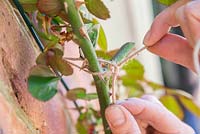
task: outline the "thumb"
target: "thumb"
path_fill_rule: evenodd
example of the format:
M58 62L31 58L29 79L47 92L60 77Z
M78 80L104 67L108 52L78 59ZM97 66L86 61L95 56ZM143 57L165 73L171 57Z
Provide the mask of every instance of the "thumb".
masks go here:
M115 134L129 133L130 134L141 134L141 133L136 121L129 111L124 108L123 106L117 105L112 105L108 107L105 112L105 115L111 130L112 130L112 133Z

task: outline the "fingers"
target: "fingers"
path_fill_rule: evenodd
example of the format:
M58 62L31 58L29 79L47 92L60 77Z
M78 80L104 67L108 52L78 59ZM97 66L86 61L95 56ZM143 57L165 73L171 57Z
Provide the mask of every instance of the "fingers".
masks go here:
M155 44L158 41L167 33L168 33L170 27L178 25L178 23L176 19L176 15L175 14L177 9L188 2L190 0L181 0L177 2L176 3L169 7L157 16L154 21L149 31L146 35L144 39L144 44L147 46L151 46Z
M149 50L154 53L168 60L184 66L194 71L195 71L193 63L193 55L192 57L193 52L193 48L200 39L200 11L199 13L200 5L200 0L192 1L184 0L180 0L175 4L165 10L159 15L158 15L153 23L151 28L150 30L145 37L144 41L145 45L149 46L153 46L154 47L149 47ZM168 34L168 29L172 26L178 25L176 24L180 25L187 40L178 36L172 35L173 34Z
M106 117L106 118L113 133L114 134L141 134L141 133L136 121L129 111L122 106L118 105L112 105L107 108L105 113Z
M194 46L200 38L200 31L199 33L200 25L200 11L199 13L200 5L200 1L199 0L195 1L190 2L184 6L180 7L176 14L177 18L184 20L184 18L185 18L185 24L187 24L181 27L183 28L187 27L188 31L185 31L183 32L193 40L191 41L192 40L188 40L192 42L189 43L192 44ZM180 11L181 12L183 12L181 13L185 15L183 16L184 15L179 16ZM181 18L181 17L185 17L183 18ZM186 33L187 32L189 33Z
M185 6L181 6L183 7L178 8L176 12L176 18L178 23L179 23L182 30L184 34L184 35L187 39L189 43L190 45L191 43L191 47L194 42L192 40L192 36L190 32L190 30L188 26L188 21L187 23L186 17L184 11Z
M163 105L155 96L149 95L144 95L140 98L146 100L150 102L155 103L159 105Z
M143 99L133 98L121 103L120 105L124 106L135 118L135 119L139 119L144 121L151 125L153 128L160 132L165 133L179 133L182 131L181 128L182 125L180 120L176 117L163 106L159 104L150 102Z
M193 48L191 47L186 39L177 35L171 34L166 34L163 38L154 45L147 49L155 54L156 54L165 59L176 63L184 66L194 71L195 69L194 70L193 60L191 60L193 55Z
M153 126L154 133L161 134L159 133L184 134L182 133L192 134L194 133L193 129L184 123L182 122L170 112L154 97L148 95L144 95L141 99L135 98L129 99L126 101L119 102L118 105L112 105L107 108L105 114L110 127L113 133L114 134L130 133L131 134L139 134L149 132L148 129L149 124L152 128Z
M146 35L144 39L144 44L147 46L151 46L155 44L158 41L167 33L168 33L169 28L172 26L180 25L182 30L183 30L185 36L188 40L190 45L194 46L198 41L200 38L200 31L199 33L200 25L200 11L199 13L200 6L200 2L199 0L193 1L185 0L181 0L179 1L162 12L156 17L149 31Z

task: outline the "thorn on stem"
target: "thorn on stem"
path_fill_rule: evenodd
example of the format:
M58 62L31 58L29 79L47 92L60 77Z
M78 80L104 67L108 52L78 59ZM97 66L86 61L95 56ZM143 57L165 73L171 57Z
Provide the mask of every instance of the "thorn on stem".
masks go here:
M75 3L76 8L79 8L82 4L86 3L84 1L80 0L76 0Z
M64 2L64 7L67 14L68 12L68 6L67 2Z
M109 90L109 96L112 96L112 94Z
M82 37L89 39L88 35L85 28L83 27L82 26L79 30L80 33Z

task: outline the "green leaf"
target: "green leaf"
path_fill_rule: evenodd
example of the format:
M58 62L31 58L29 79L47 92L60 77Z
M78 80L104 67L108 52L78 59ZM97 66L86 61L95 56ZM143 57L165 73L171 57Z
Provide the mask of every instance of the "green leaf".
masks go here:
M37 4L37 1L39 0L20 0L18 1L22 4Z
M35 27L36 31L45 47L45 49L52 47L58 44L60 39L56 36L50 33L49 34L50 24L48 20L47 22L47 20L43 14L39 13L37 13L37 25ZM58 19L60 18L58 17L53 17L56 18L52 20L52 22L56 22L57 21L55 20L59 21ZM33 16L32 16L33 18L35 17Z
M86 9L85 5L81 5L79 9L80 14L84 23L84 24L93 23L94 25L93 21L93 17L89 12L87 8Z
M104 51L107 51L108 47L106 35L102 26L98 21L97 19L89 17L88 18L86 14L85 16L82 15L83 20L85 24L89 24L90 25L92 24L97 26L98 32L98 39L97 43L100 49Z
M129 75L124 75L123 77L122 75L120 79L122 80L122 84L125 86L130 87L134 87L139 84L137 83L136 79L132 79Z
M196 104L194 103L192 99L187 98L183 96L181 96L179 95L178 97L181 103L185 108L198 117L200 117L200 107Z
M96 47L97 41L99 37L99 31L100 25L98 24L92 25L94 24L89 23L91 24L86 24L87 26L87 31L91 41L93 45L93 47Z
M98 45L103 51L107 51L108 47L107 40L104 30L102 26L100 26L99 32Z
M49 34L42 32L38 32L40 31L36 32L40 35L39 36L46 40L56 42L56 45L58 43L59 39L57 36L50 34Z
M89 134L96 133L95 128L96 127L98 126L96 125L101 125L102 127L102 122L100 114L100 112L95 110L89 106L87 106L87 107L80 115L77 122L76 127L78 133L81 134Z
M144 90L140 83L138 83L137 78L135 79L131 77L133 76L125 75L123 76L120 77L120 78L122 81L123 87L124 85L127 89L128 97L139 97L144 94Z
M100 58L107 60L111 60L112 56L113 55L110 55L104 51L98 50L96 50L97 57Z
M144 68L140 62L134 59L129 61L121 68L124 70L125 70L126 74L129 78L129 79L134 80L140 80L144 79Z
M20 3L25 4L34 4L32 3L37 4L37 0L19 0Z
M60 39L56 36L42 32L41 32L37 30L37 32L41 40L45 47L45 49L48 49L57 45L58 44Z
M55 75L49 67L42 65L38 65L34 67L33 68L31 71L30 75L38 76L47 77L55 77Z
M162 4L163 4L167 6L169 6L173 4L179 0L157 0Z
M135 83L134 85L128 88L128 96L129 98L134 97L139 97L143 95L144 95L144 91L142 86L139 84Z
M26 12L32 12L37 10L36 3L37 5L37 0L19 0L19 1L23 7Z
M46 59L47 61L47 57L46 53L40 53L36 60L37 65L47 65Z
M87 8L90 12L91 13L97 17L101 19L105 20L109 18L110 18L109 10L108 9L104 4L102 1L103 0L85 0L85 4Z
M79 134L88 134L87 127L83 122L79 121L76 123L76 129Z
M166 89L166 94L172 95L177 97L182 105L192 113L197 116L200 117L200 107L196 104L195 103L193 100L193 96L189 94L188 93L181 90L177 90L176 88L176 90L172 90L168 89L167 91Z
M37 65L32 69L30 74L28 78L28 89L32 96L38 99L39 100L43 101L47 101L53 97L57 92L57 85L60 78L56 77L52 71L46 66L41 65Z
M90 93L86 94L86 96L82 98L82 99L90 101L91 100L98 99L98 97L97 93Z
M160 99L160 100L166 108L176 115L178 117L181 119L182 119L184 118L184 114L182 109L177 101L174 97L169 95L165 95L166 96L162 96Z
M93 18L93 21L91 21L95 24L99 24L100 26L99 32L98 45L100 48L101 49L104 51L107 51L108 47L106 35L102 26L102 24L101 26L97 19Z
M76 129L79 134L87 134L91 132L90 129L90 127L94 127L94 125L95 124L91 123L91 120L95 119L91 117L93 117L93 111L92 111L89 109L88 109L83 113L81 113L79 117L76 125Z
M56 16L52 18L52 23L55 24L60 25L61 24L65 24L64 20L60 17L58 16Z
M107 60L111 60L114 55L118 52L118 49L114 50L111 51L107 52L106 52L102 50L96 50L97 57L100 58Z
M80 114L79 119L78 117L78 121L83 121L87 119L87 111L85 112Z
M132 42L128 42L122 46L119 50L113 57L111 60L112 61L116 63L118 63L125 59L130 53L131 52L132 52L135 46L135 43Z
M67 92L67 98L71 100L74 100L85 97L86 93L86 90L83 88L74 88L76 89L71 89L71 90Z
M74 101L75 100L79 99L86 100L90 101L91 100L99 98L98 97L96 93L89 93L87 94L85 89L83 88L74 88L76 89L71 89L71 90L67 92L67 98Z
M116 49L106 52L111 56L113 57L115 54L116 56L116 54L119 50L120 49Z

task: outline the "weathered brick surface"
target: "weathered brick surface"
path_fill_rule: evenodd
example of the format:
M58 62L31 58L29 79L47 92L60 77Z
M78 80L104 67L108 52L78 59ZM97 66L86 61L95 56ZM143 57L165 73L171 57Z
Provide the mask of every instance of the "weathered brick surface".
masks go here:
M34 134L38 132L37 130L39 130L41 134L66 134L66 125L66 118L63 107L61 100L59 96L54 97L51 101L44 103L40 102L36 100L28 93L27 88L27 83L26 83L29 70L35 63L35 59L37 54L37 50L34 44L33 39L29 37L29 34L22 24L20 22L17 16L15 15L13 10L8 3L8 0L0 0L0 134Z

